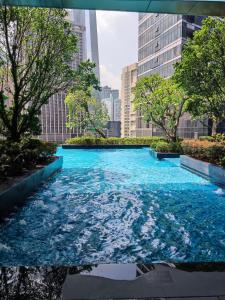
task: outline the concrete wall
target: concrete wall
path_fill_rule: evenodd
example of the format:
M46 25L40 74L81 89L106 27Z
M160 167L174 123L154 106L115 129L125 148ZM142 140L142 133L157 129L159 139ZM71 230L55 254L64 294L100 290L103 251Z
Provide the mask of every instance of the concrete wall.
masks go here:
M208 179L212 182L221 185L225 185L225 169L222 168L212 164L195 159L185 155L181 155L180 159L181 167L187 169L192 172L204 177Z

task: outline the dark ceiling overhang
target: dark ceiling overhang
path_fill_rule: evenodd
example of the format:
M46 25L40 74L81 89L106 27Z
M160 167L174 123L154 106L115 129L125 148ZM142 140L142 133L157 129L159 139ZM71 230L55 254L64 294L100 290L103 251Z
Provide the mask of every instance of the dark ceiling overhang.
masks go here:
M68 8L84 9L107 10L123 11L140 12L144 12L180 14L199 15L225 16L225 0L216 1L210 0L205 0L201 1L193 0L137 0L0 0L1 5L18 6L45 7Z

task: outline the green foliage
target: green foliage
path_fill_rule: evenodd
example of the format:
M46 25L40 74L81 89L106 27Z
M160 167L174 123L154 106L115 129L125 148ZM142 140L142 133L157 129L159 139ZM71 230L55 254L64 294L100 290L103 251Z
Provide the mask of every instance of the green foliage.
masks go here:
M101 105L103 104L95 98L90 96L88 93L82 90L76 90L78 91L70 92L66 97L65 102L68 108L68 118L67 127L71 129L77 127L81 128L88 131L100 136L105 137L103 130L106 126L108 120L109 120L107 112L105 106Z
M88 60L84 62L81 62L75 72L75 77L76 79L73 83L72 89L71 90L72 92L81 91L85 92L88 96L91 96L92 90L98 90L100 91L99 81L94 72L95 64L89 60Z
M150 137L130 138L113 138L115 137L109 138L104 138L84 137L80 137L78 138L71 138L66 140L66 144L83 145L145 145L147 146L152 144L153 142L163 140L162 138L158 137Z
M215 142L225 142L225 135L220 133L218 133L212 136L212 137Z
M209 141L214 142L214 138L211 136L199 136L199 140L202 141Z
M27 133L36 134L40 132L39 120L38 116L42 105L47 103L49 98L53 95L72 86L76 75L69 63L77 50L77 38L73 31L72 24L66 19L67 13L65 9L50 9L18 7L6 7L2 6L0 9L0 29L1 43L0 56L1 60L0 69L0 73L1 87L5 89L0 91L0 132L9 140L17 142ZM7 97L4 96L4 90Z
M199 139L200 141L204 141L219 142L225 142L225 135L220 133L218 133L212 136L200 136Z
M27 138L22 140L20 142L16 142L0 141L0 181L2 181L8 177L13 176L19 175L26 170L35 168L36 165L45 162L55 154L56 150L56 145L51 143L45 142L41 142L40 140Z
M180 118L186 110L185 103L187 98L183 90L170 79L164 79L157 74L147 77L143 77L138 80L134 89L134 93L135 97L133 102L136 110L140 111L144 118L145 122L151 122L158 127L162 129L165 135L168 139L172 141L176 141L177 137L177 130L179 123Z
M151 148L155 150L156 152L169 153L178 153L182 154L183 152L182 146L180 141L173 142L169 141L158 141L151 144Z
M193 39L188 40L183 49L181 62L176 64L174 77L178 84L181 84L190 97L188 104L188 111L196 118L207 116L213 120L213 133L217 132L219 122L225 119L225 74L224 70L225 62L225 19L215 18L210 17L204 20L201 30L195 32Z
M198 159L212 163L217 164L219 164L224 161L225 153L225 147L224 143L213 142L209 141L201 141L191 140L189 141L183 141L182 145L184 153L185 154L197 159Z
M221 157L219 160L219 163L221 167L225 168L225 157Z

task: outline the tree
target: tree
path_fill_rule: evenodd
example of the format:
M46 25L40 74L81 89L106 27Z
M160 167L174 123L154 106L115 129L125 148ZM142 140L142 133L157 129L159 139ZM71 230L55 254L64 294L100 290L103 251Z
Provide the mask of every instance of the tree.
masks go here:
M205 19L201 30L195 32L193 39L189 40L184 47L181 61L175 67L175 72L174 77L177 83L183 87L190 97L190 101L188 103L188 111L195 117L209 117L213 122L212 132L214 133L218 132L218 124L225 119L225 19L215 18L209 18Z
M108 117L106 109L102 104L102 103L95 98L90 95L89 93L82 90L75 90L77 91L72 91L67 94L65 101L69 111L68 118L67 127L71 129L77 127L94 132L96 135L96 133L102 137L106 137L103 130L106 126L107 120L108 122Z
M149 77L144 77L138 80L134 89L134 93L135 97L133 102L136 110L139 110L143 116L146 122L151 122L158 127L162 129L166 136L170 141L177 141L177 130L179 123L180 118L185 111L185 105L187 98L183 90L174 83L172 79L164 79L157 75L153 75Z
M93 89L96 90L100 91L101 89L99 85L99 81L95 74L94 69L96 65L92 62L90 60L86 60L88 61L81 62L75 72L75 76L76 80L74 81L72 86L71 91L83 91L89 96L91 96Z
M1 62L0 69L0 133L7 137L8 140L15 141L19 141L25 133L35 134L40 130L39 121L39 117L41 106L47 103L49 98L54 94L71 86L74 80L74 72L69 63L72 59L76 51L77 39L73 31L71 23L66 20L67 12L61 9L21 8L1 6L0 11L0 58Z
M93 96L93 89L100 91L99 82L94 72L95 63L91 62L89 60L80 64L75 72L76 79L73 83L73 85L66 97L65 101L67 105L68 109L68 118L67 127L71 129L77 127L94 132L96 135L96 133L102 137L105 137L105 134L103 130L106 126L108 119L106 108Z

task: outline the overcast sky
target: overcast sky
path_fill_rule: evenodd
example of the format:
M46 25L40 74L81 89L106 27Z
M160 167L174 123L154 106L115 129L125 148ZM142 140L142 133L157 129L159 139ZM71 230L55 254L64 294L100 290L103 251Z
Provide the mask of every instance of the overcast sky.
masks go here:
M137 62L137 46L138 38L137 34L138 30L138 20L137 22L138 15L135 13L121 12L101 11L97 11L97 22L98 32L99 50L100 68L101 84L102 86L107 85L115 89L120 89L120 80L122 68L127 65Z

